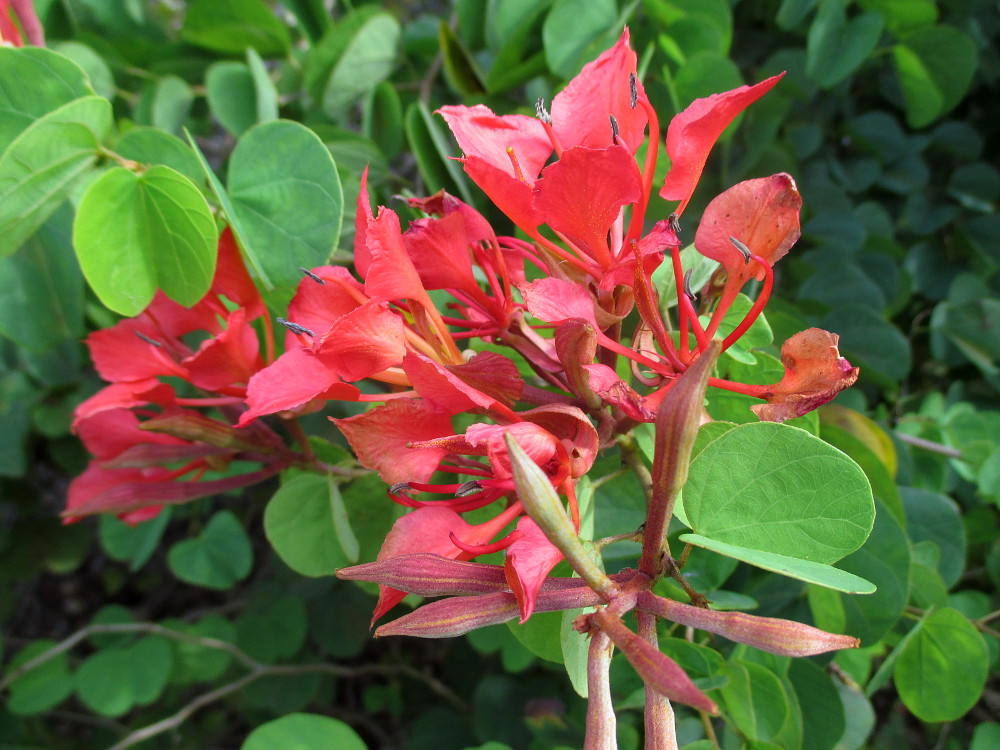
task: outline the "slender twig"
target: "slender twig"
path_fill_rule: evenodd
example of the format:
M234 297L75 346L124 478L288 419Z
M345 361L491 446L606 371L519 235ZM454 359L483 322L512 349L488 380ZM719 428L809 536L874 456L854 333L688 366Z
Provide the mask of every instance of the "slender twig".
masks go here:
M93 635L122 633L153 635L217 650L224 651L249 670L247 674L216 689L198 696L172 715L160 721L132 732L113 746L110 750L122 750L178 726L199 709L223 698L264 677L310 674L323 674L343 678L355 678L366 675L404 676L421 683L460 711L468 711L468 704L438 679L407 664L372 664L355 667L326 663L269 665L258 662L234 644L214 638L193 635L154 623L118 623L86 626L5 676L0 682L0 692L21 676L74 647Z
M650 471L642 457L636 440L632 438L627 439L623 436L617 440L621 453L623 463L634 473L640 484L648 508L652 502L653 494L653 483Z
M952 458L961 459L962 455L961 450L943 445L939 443L905 433L897 431L894 433L900 441L922 449Z

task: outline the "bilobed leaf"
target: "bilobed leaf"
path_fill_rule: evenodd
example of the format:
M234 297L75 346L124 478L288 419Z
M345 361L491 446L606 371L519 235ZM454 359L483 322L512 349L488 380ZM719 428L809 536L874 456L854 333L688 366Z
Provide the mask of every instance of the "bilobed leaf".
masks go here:
M828 565L748 548L716 541L697 534L682 534L679 538L683 542L710 550L767 570L818 585L852 594L869 594L875 592L875 585L861 577Z
M333 119L341 116L349 105L388 77L396 63L397 51L402 32L397 18L386 12L367 9L351 15L333 27L311 53L307 81L311 92L320 104L323 112Z
M876 13L865 13L847 21L845 0L823 0L809 31L807 42L806 72L809 78L822 88L828 88L838 83L859 68L874 49L881 35L883 24L883 17Z
M906 643L895 664L894 679L899 694L905 705L920 719L930 722L948 721L960 718L977 702L983 690L988 672L988 652L984 640L973 624L962 614L955 609L943 608L932 613L925 621L922 629Z
M153 90L151 108L152 125L167 132L177 135L181 133L191 108L194 96L190 87L184 80L177 76L170 75L164 77L157 81Z
M161 164L170 167L183 175L196 185L203 183L204 179L197 157L191 149L177 137L152 127L136 127L124 134L113 146L116 153L125 158L147 166Z
M803 430L774 422L738 425L707 445L692 462L682 504L693 532L716 541L828 565L859 548L871 531L874 515L871 488L862 470L844 454Z
M339 177L331 155L318 136L303 125L291 121L279 120L255 126L241 138L230 160L228 177L229 201L245 246L248 240L267 278L278 286L295 286L301 277L300 267L311 268L325 263L337 245L343 219L343 194Z
M587 667L589 656L589 640L585 635L573 629L573 622L576 617L585 613L584 609L565 610L561 614L560 641L562 653L562 661L574 691L582 698L588 698Z
M194 0L187 10L181 32L181 38L188 43L218 52L233 54L242 54L246 48L253 48L266 58L284 55L290 47L290 36L287 29L270 7L260 0Z
M469 52L449 24L442 19L439 23L439 43L441 48L444 70L448 80L452 87L464 97L476 96L484 93L483 77Z
M965 567L966 535L959 507L951 498L928 490L902 486L900 490L908 521L907 532L910 539L914 543L930 541L937 545L940 555L937 569L946 585L951 586L957 583Z
M70 695L74 689L74 679L69 666L69 660L66 653L60 653L37 667L23 674L10 684L10 693L5 706L10 713L18 715L27 715L43 713L55 707ZM30 643L22 649L7 667L10 672L51 649L57 643L49 640L37 640Z
M29 46L19 48L2 46L0 50L0 64L4 85L0 86L0 154L16 136L40 117L78 98L95 94L86 74L80 66L66 57L46 48ZM31 85L20 85L29 80Z
M338 568L347 566L352 562L342 548L334 525L331 487L326 477L315 474L302 474L283 484L268 503L264 518L264 529L269 542L285 563L299 574L316 577L334 574Z
M207 100L212 113L229 132L238 137L257 122L256 90L253 77L247 65L234 61L217 62L209 68L206 77Z
M147 637L130 646L103 649L88 657L81 665L76 675L77 691L81 701L99 715L113 717L123 715L137 705L145 705L155 700L163 690L169 678L173 660L173 652L169 643L159 637Z
M908 124L914 128L924 127L955 107L966 94L977 66L976 43L963 32L951 26L939 25L920 29L908 35L892 48L895 67L902 88Z
M90 186L81 201L73 231L73 240L84 276L105 306L123 315L135 316L149 304L158 288L182 305L193 305L203 297L210 287L215 268L217 233L215 221L201 192L183 175L166 166L157 165L140 175L118 166L109 170Z
M94 95L74 100L38 119L17 136L0 158L0 256L8 255L18 249L51 215L68 195L76 183L96 162L100 145L110 132L112 124L110 103L104 98Z
M71 244L72 208L64 203L24 246L17 256L0 259L0 332L24 348L39 351L48 350L67 338L80 338L83 333L83 279Z
M171 516L171 509L167 507L153 519L137 525L127 525L111 514L103 514L99 517L101 546L110 558L123 562L128 562L130 571L135 572L143 566L157 549Z
M229 511L219 511L214 515L200 535L174 544L168 554L169 567L178 578L190 584L217 589L227 589L248 575L252 567L253 553L250 541L240 521Z
M367 746L350 726L341 721L326 716L298 713L293 713L263 724L253 731L241 746L240 750L313 750L367 750Z

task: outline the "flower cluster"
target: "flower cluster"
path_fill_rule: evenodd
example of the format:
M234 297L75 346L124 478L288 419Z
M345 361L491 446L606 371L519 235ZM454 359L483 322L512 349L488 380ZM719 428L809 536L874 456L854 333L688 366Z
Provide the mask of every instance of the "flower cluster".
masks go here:
M474 208L443 192L409 204L424 214L404 230L394 210L372 210L363 180L356 215L354 273L334 265L307 270L287 313L285 352L264 367L253 323L265 310L229 235L224 233L216 282L206 300L189 311L158 297L145 313L88 339L99 373L112 384L78 409L75 425L98 460L73 486L68 516L111 510L141 520L159 503L175 502L266 477L299 460L260 419L275 414L286 423L333 400L377 403L359 416L334 420L362 465L381 474L391 499L408 508L389 533L375 562L339 571L342 577L382 584L373 623L409 593L445 597L380 628L377 633L442 637L539 611L599 606L576 625L592 635L594 661L614 642L656 692L714 712L715 707L655 645L655 618L664 617L780 653L798 655L857 645L855 640L800 625L672 602L649 591L672 563L663 561L663 541L710 386L761 399L753 409L761 420L781 421L807 413L853 383L859 372L838 355L836 335L813 328L793 336L781 348L785 377L767 386L714 378L715 360L750 328L768 302L774 279L772 267L798 239L801 200L791 176L780 174L741 182L711 201L697 229L695 247L720 267L698 300L681 268L680 222L716 140L739 113L777 84L781 76L696 101L671 121L664 140L671 167L658 196L678 204L670 217L646 226L661 136L657 117L641 84L627 29L616 45L584 68L537 116L495 114L483 105L440 109L462 151L465 172L519 230L518 236L500 235ZM576 487L599 453L643 422L656 423L650 506L638 569L607 577L580 543ZM205 482L178 480L236 459L261 461L259 472ZM754 279L762 284L747 314L724 336L719 329L741 291ZM664 262L673 270L676 299L665 305L651 276ZM210 396L183 399L164 378L183 381ZM475 556L505 550L502 567L471 562ZM564 558L580 578L548 575ZM622 614L639 612L639 635L624 627ZM382 383L378 392L358 387L362 380ZM197 348L189 342L194 330L206 337ZM215 408L223 420L192 409ZM464 517L477 510L478 525Z

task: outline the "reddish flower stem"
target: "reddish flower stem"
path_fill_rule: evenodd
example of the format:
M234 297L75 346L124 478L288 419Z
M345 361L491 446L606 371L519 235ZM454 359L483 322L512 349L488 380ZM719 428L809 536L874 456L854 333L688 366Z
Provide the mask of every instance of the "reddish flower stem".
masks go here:
M608 636L601 630L592 631L588 652L587 680L588 686L588 701L584 750L617 750L616 717L611 697L610 680L610 667L613 647Z

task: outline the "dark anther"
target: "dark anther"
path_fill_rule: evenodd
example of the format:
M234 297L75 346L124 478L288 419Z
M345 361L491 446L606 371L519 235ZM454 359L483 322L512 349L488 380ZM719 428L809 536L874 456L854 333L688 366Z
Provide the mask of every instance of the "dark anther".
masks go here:
M141 332L137 330L133 330L136 336L137 336L142 340L147 343L157 347L161 347L163 345L161 343L147 336Z
M744 243L734 237L730 236L729 240L743 256L746 264L750 263L751 257L751 251Z
M399 494L403 492L411 492L412 489L409 483L405 482L399 482L401 483L396 483L390 486L388 490L388 494Z
M609 118L612 130L612 136L613 142L616 146L618 144L619 134L619 127L617 121L613 115L609 115Z
M691 280L693 272L693 269L689 269L684 273L683 283L684 293L693 304L695 300L695 295L691 289Z
M473 480L464 483L458 487L454 494L458 498L464 497L478 492L482 490L482 487L478 481Z
M305 268L300 267L299 270L303 272L303 274L312 280L321 285L325 285L326 284L325 280L320 277L316 274L309 270Z
M630 93L630 106L633 110L637 105L637 99L638 95L636 74L630 73L629 79Z
M679 235L681 231L679 216L675 213L671 213L667 220L670 228L674 233L675 235Z
M276 318L277 322L296 334L304 334L312 337L316 337L313 331L301 325L291 322L280 317Z
M544 98L539 97L536 102L536 116L543 122L549 124L552 122L551 117L544 105Z

